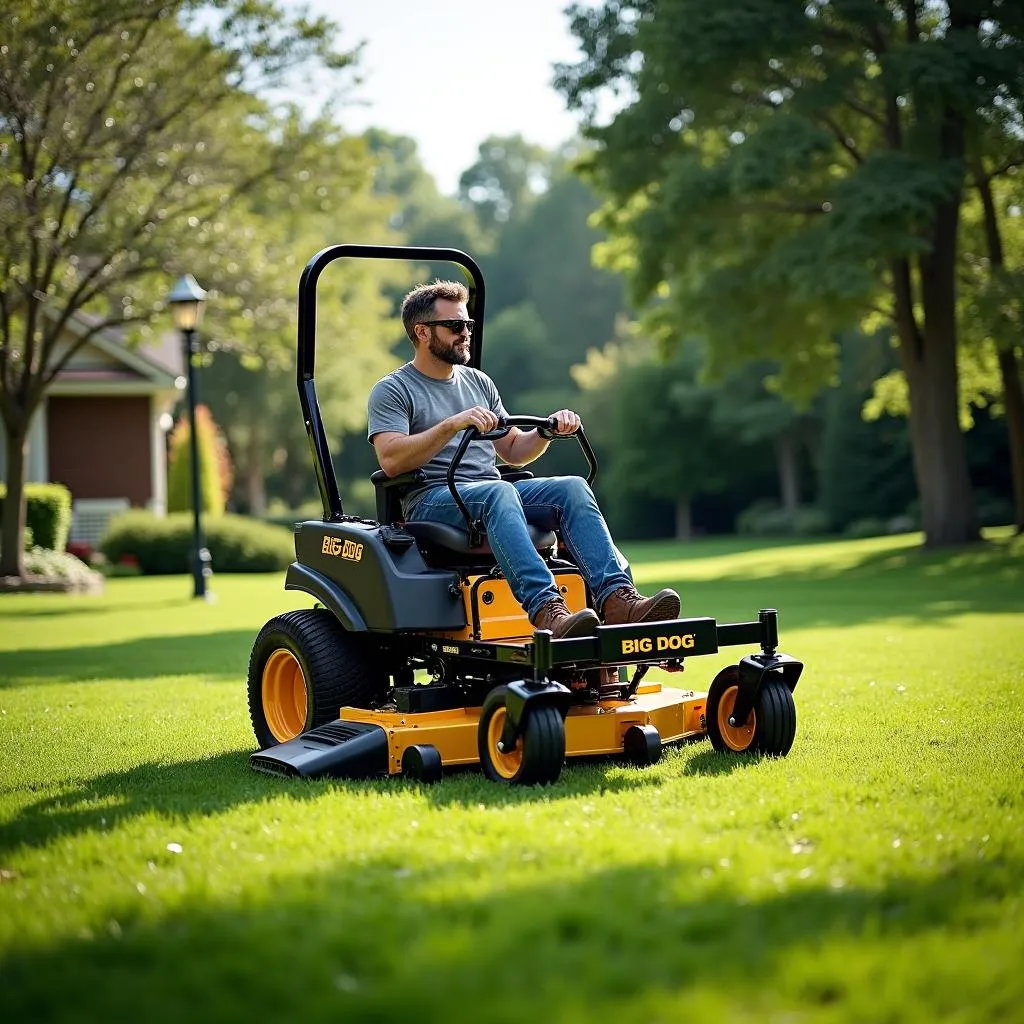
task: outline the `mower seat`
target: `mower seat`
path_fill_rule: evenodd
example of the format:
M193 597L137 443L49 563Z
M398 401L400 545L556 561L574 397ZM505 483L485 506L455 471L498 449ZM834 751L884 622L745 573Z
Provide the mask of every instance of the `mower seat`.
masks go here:
M469 562L494 563L494 556L485 534L479 545L470 546L468 530L440 523L415 521L402 524L405 531L416 539L417 545L429 561L448 565ZM376 489L378 521L386 525L401 522L401 497L410 488L421 483L423 478L420 470L394 477L388 477L383 470L377 470L370 478ZM542 530L528 524L530 537L536 550L546 556L554 554L557 548L557 535L552 531ZM532 478L532 473L511 467L501 467L502 478L507 480Z
M404 522L404 529L416 539L419 546L427 553L442 548L445 552L463 556L468 556L474 559L485 556L493 559L493 554L485 534L479 545L471 547L469 543L469 535L466 530L440 523L423 521ZM544 554L552 553L557 545L557 534L526 524L535 549Z

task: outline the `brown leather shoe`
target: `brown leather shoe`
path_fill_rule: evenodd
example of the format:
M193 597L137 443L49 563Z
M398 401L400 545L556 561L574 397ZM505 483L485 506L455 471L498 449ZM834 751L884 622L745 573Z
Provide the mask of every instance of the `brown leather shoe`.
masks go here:
M572 614L562 598L554 598L542 605L533 619L533 624L536 629L551 630L553 639L572 637L592 636L600 625L600 621L593 609L587 608Z
M605 601L602 611L605 624L629 624L678 619L680 608L680 598L676 592L667 588L660 591L651 598L645 598L632 587L623 587L611 594Z

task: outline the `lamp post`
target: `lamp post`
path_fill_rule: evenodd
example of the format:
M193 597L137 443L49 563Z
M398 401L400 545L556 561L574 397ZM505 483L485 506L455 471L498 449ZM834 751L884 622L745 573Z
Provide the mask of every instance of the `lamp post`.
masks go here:
M202 528L201 511L202 495L196 417L195 363L198 353L196 329L201 319L207 293L190 273L178 280L166 299L171 307L176 325L182 333L187 375L187 396L190 428L191 482L193 513L193 564L194 598L208 598L206 580L211 573L209 552L206 547Z

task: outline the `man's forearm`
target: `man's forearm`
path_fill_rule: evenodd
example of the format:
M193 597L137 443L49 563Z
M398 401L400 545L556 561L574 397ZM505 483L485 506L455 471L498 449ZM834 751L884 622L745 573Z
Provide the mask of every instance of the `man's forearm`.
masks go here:
M394 477L418 469L427 464L459 431L447 419L425 431L414 435L397 436L391 439L379 453L379 462L389 477Z
M523 466L533 461L545 452L550 442L540 436L536 429L527 431L520 431L513 440L509 452L509 457L505 460L510 464L516 466Z

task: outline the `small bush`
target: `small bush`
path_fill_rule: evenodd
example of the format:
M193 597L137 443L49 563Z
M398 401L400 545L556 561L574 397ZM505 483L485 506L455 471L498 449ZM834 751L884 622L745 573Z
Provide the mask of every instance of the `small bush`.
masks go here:
M26 573L49 578L66 580L87 585L98 575L78 558L65 552L35 547L31 551L26 552L24 561Z
M338 481L340 494L345 514L370 519L376 519L376 492L373 483L367 478L345 478ZM286 526L290 529L297 523L312 520L319 520L323 518L323 506L319 498L304 503L296 508L290 508L280 501L271 502L265 514L260 516L261 521Z
M878 517L863 517L852 522L844 529L843 536L852 539L860 539L886 535L889 531L887 521Z
M738 515L736 523L737 533L759 536L792 536L801 537L822 535L828 533L830 528L829 518L825 512L817 508L809 506L801 506L794 510L784 509L774 502L762 500L753 504Z
M1008 498L992 494L986 491L981 491L976 497L976 507L979 524L983 526L995 526L1013 524L1015 517L1015 512L1012 500Z
M143 574L176 574L190 571L192 566L192 517L190 513L175 513L162 518L144 510L130 510L113 519L100 545L103 554L110 565L136 563ZM223 515L204 521L206 545L210 552L214 572L265 572L285 569L294 557L294 545L291 530L241 516Z
M71 525L72 513L72 497L68 487L57 483L27 483L25 487L26 509L26 550L33 544L46 550L64 551ZM6 486L0 482L0 510L6 497Z
M915 521L914 517L908 514L903 514L889 518L886 522L886 532L893 535L914 532L920 528L919 523Z

